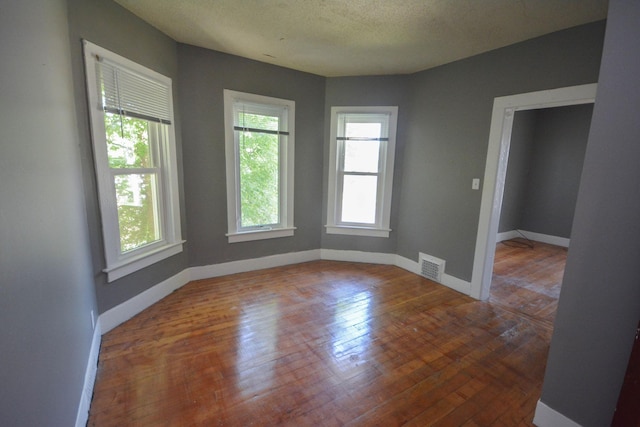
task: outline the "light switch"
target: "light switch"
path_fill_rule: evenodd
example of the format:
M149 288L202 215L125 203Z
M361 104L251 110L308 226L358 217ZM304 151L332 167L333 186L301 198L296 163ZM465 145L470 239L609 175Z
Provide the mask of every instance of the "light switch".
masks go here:
M480 184L480 179L478 178L474 178L472 181L472 189L475 190L479 190Z

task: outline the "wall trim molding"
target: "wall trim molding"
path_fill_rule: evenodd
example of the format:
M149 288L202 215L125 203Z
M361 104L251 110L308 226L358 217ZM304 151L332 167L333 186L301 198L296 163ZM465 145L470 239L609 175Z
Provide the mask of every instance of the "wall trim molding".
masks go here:
M443 272L441 285L443 285L449 288L469 296L471 291L471 283L445 273ZM416 274L419 274L419 266L418 262L409 259L396 254L394 265Z
M186 284L190 281L189 269L185 269L179 273L157 284L126 301L106 311L99 316L99 320L102 325L102 334L104 334L128 320L168 295Z
M563 247L568 248L570 244L570 239L566 238L522 230L510 230L512 231L502 232L497 234L496 238L496 242L500 242L502 241L524 236L530 240L539 242Z
M515 230L510 230L512 231L499 232L496 236L496 243L517 238L522 236Z
M442 278L442 285L446 286L463 294L470 296L471 288L471 283L450 275L443 273Z
M395 265L396 254L368 252L349 250L321 249L320 252L320 259L325 260L366 263L391 265Z
M312 261L320 259L321 253L320 249L272 255L264 257L233 261L217 264L213 264L205 266L189 267L189 277L190 281L216 277L245 272L295 264Z
M581 427L581 425L546 405L546 404L539 400L536 407L533 423L538 427Z
M77 413L75 427L83 427L87 425L92 397L97 373L97 369L102 332L100 319L98 318L94 331L85 373L84 382L81 394L80 401Z
M415 274L418 274L419 268L419 262L404 257L399 255L395 255L395 260L394 265L404 269Z

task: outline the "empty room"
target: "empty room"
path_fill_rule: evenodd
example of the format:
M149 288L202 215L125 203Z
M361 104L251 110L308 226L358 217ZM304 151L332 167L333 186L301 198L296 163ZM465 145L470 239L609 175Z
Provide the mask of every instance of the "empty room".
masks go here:
M307 425L572 426L633 425L635 392L623 386L633 367L632 351L640 317L639 145L640 5L619 0L445 2L426 0L388 1L38 0L0 4L0 258L1 426ZM515 135L522 130L521 116L537 123L527 147L532 162L553 157L555 163L530 171L519 190L513 183L511 160L525 157ZM505 267L518 248L497 251L522 231L536 248L559 247L560 261L545 253L520 255L521 267ZM581 145L571 144L575 157L564 156L565 124L580 122ZM509 273L518 270L528 273L519 286ZM550 284L547 290L533 289L533 277ZM553 125L544 127L556 106Z

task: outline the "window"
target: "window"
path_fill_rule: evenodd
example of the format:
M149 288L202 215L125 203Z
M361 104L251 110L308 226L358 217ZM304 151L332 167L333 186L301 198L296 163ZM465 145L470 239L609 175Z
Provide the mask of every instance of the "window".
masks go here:
M389 237L390 210L395 149L395 138L397 119L397 107L331 107L331 131L327 222L326 229L328 234L344 234L379 237Z
M89 42L84 41L84 49L88 95L95 163L101 214L106 263L105 271L110 282L182 251L177 175L172 99L172 88L170 79Z
M294 234L293 210L294 132L295 103L292 101L244 93L224 89L225 117L228 229L229 243L290 236Z

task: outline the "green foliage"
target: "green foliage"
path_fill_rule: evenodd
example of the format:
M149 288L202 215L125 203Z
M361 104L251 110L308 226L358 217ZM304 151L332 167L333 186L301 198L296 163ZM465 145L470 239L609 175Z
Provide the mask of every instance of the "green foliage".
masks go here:
M240 167L241 219L243 227L274 224L279 223L279 178L278 149L278 135L242 132L240 147Z
M157 178L155 173L130 173L131 168L150 168L154 167L149 133L150 126L161 126L144 120L109 113L105 113L105 126L109 164L110 168L115 169L117 173L114 177L120 236L121 251L126 252L156 241L160 238L156 210L156 200L154 200L154 188Z
M109 163L109 167L114 168L147 168L153 166L149 141L149 122L145 120L122 116L110 113L105 113L105 125Z
M239 139L241 227L247 227L276 224L280 221L279 202L279 136L274 134L244 131L240 131ZM244 126L261 129L278 130L278 117L244 113L240 113L240 123Z

